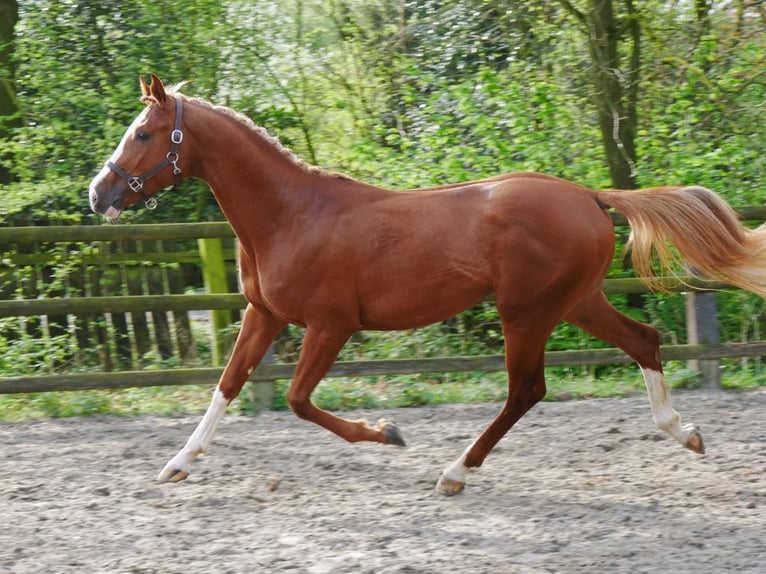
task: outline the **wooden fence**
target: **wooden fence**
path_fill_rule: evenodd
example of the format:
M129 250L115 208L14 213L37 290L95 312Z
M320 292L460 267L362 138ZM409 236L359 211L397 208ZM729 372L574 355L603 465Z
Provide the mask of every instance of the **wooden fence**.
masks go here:
M214 383L221 374L221 367L184 368L185 361L194 359L188 313L194 311L212 311L214 335L233 322L246 301L236 290L233 232L227 223L73 226L0 228L0 318L16 317L28 322L25 327L33 331L44 326L51 335L75 325L79 353L95 348L105 372L0 377L0 394L58 390L72 390ZM504 370L502 355L420 359L337 362L330 374L334 377ZM766 355L766 342L719 344L716 338L698 328L694 302L689 306L690 334L699 333L699 342L662 347L663 359L701 361L711 374L717 372L717 359ZM618 348L547 352L546 366L557 366L631 362ZM266 383L291 376L295 365L266 362L255 371L250 380ZM646 293L646 286L637 278L608 278L603 285L607 294ZM665 285L671 292L726 287L688 276L683 283L668 278ZM142 371L147 354L153 358L177 357L178 368ZM766 220L766 207L739 208L743 220ZM221 366L228 342L220 337L214 345L212 364ZM51 276L54 264L68 271L60 277ZM614 222L624 226L624 220L617 214ZM111 343L106 340L110 333L115 337Z
M140 367L145 360L176 358L182 364L196 360L188 312L196 310L212 310L213 362L220 365L230 338L222 335L222 330L237 319L244 300L236 292L236 275L233 233L227 223L170 225L33 227L0 228L0 252L3 264L0 268L0 316L26 317L24 328L30 333L52 336L68 332L73 320L77 341L75 355L97 352L98 361L106 371ZM210 294L230 294L221 300ZM74 355L72 362L77 365L82 359Z

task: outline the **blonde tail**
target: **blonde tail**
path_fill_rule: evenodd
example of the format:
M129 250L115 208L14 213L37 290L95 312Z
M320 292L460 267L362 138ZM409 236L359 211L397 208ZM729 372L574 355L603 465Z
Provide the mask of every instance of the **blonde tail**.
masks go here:
M653 288L660 287L656 281L655 266L660 274L683 275L684 265L690 266L704 277L724 282L755 293L766 299L766 224L752 230L741 225L737 214L720 196L702 186L653 188L638 190L610 190L597 193L598 200L625 215L633 231L628 245L632 248L632 259L635 270Z

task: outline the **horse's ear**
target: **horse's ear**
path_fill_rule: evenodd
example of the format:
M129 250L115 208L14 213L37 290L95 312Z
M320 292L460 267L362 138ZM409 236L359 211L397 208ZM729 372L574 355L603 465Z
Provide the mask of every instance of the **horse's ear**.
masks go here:
M149 87L145 79L143 74L139 75L139 81L142 94L142 99L147 97L151 94L150 93Z
M149 86L150 96L154 98L160 105L163 105L167 99L165 89L163 84L159 77L155 74L151 72L151 82Z

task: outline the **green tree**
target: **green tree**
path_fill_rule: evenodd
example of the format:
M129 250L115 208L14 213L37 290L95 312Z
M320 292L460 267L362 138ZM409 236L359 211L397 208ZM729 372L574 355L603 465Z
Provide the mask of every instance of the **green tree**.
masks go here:
M21 110L21 123L3 148L9 157L12 174L24 189L48 198L47 210L58 208L88 213L87 203L82 201L83 188L119 140L126 126L140 109L136 94L138 74L155 71L171 81L193 79L196 93L209 97L217 90L219 51L215 23L224 20L225 8L218 2L199 0L191 2L173 1L158 3L130 0L85 1L76 3L42 0L20 5L16 31L14 60L16 68L15 87ZM54 182L52 198L41 182ZM195 197L187 209L194 210Z

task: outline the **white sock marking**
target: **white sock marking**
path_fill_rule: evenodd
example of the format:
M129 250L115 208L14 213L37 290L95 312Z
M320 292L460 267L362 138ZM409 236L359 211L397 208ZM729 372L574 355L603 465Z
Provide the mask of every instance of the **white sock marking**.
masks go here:
M690 435L694 433L695 429L693 425L687 425L681 426L681 415L673 409L667 390L664 384L664 378L663 373L655 370L641 368L644 377L653 416L656 426L669 434L682 444L686 445Z
M202 419L179 453L166 464L159 476L160 480L166 479L175 471L179 470L188 473L192 462L197 456L206 452L215 431L229 404L218 387L216 387L210 404Z
M473 446L473 442L457 460L451 464L443 471L442 476L443 478L465 484L467 480L467 475L470 469L464 464L468 453Z

